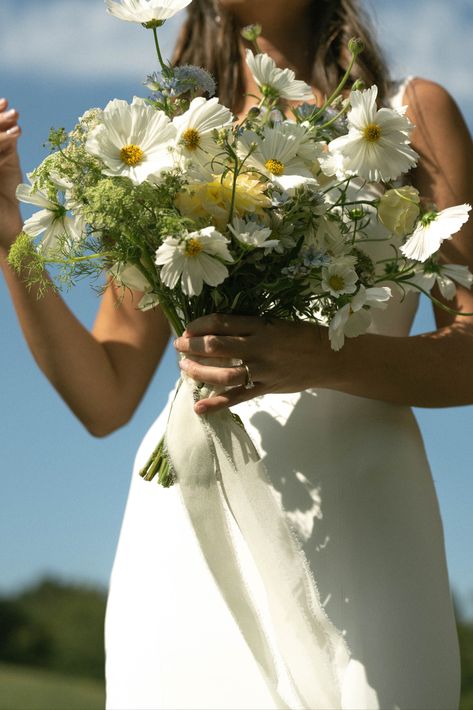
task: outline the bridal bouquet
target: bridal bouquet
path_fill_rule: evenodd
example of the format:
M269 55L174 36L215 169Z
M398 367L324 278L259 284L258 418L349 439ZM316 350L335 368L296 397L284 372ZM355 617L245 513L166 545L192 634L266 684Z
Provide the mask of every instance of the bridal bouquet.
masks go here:
M439 245L458 231L468 218L469 204L438 211L431 205L424 205L416 189L399 178L415 166L418 157L409 142L412 126L403 111L377 106L377 87L364 88L357 83L348 94L345 90L356 58L363 48L355 38L348 45L352 57L342 82L320 107L314 104L312 88L258 50L259 25L247 27L242 33L255 49L246 51L246 61L260 92L247 116L240 122L214 96L216 83L206 70L195 66L171 66L163 61L158 40L158 27L192 0L106 0L108 12L123 20L141 23L154 35L160 70L147 78L148 98L114 99L103 109L88 109L69 134L63 129L50 132L51 154L28 176L30 183L18 187L18 199L42 208L28 220L10 252L9 262L42 290L52 283L45 278L44 266L55 266L55 287L71 284L80 276L101 276L105 269L110 281L143 294L136 307L146 310L159 304L178 336L194 318L214 312L256 315L260 317L309 320L327 327L333 350L341 349L345 337L359 336L369 328L373 309L384 309L391 298L414 288L428 293L436 282L445 298L455 296L455 282L471 287L473 276L466 266L441 263L438 258ZM164 486L172 485L175 475L162 441L142 474L149 480L156 474ZM389 244L389 256L377 257L374 247L379 241ZM288 115L288 102L297 104Z

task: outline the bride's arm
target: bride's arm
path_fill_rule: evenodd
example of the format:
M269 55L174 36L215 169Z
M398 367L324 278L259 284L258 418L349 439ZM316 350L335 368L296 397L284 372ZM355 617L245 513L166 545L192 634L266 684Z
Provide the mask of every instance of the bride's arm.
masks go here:
M83 326L60 297L51 292L38 299L35 289L28 289L7 263L8 249L21 227L19 208L15 198L15 187L22 180L16 150L16 142L20 132L12 130L17 126L18 115L7 116L5 103L0 108L0 264L27 343L38 365L72 410L93 435L104 436L127 422L138 404L159 362L169 337L167 322L159 309L142 313L135 308L140 294L126 293L122 302L117 305L117 294L112 287L107 289L103 297L92 333Z
M205 367L187 361L191 376L211 383L238 385L236 388L203 403L208 411L232 405L263 393L298 391L310 387L334 389L355 395L402 404L425 407L453 406L473 403L473 318L464 316L453 317L436 307L437 331L416 336L396 337L371 334L346 340L341 352L331 351L325 329L316 330L313 326L282 323L265 324L257 319L198 319L189 330L194 339L181 338L176 345L181 352L242 358L249 366L256 388L248 391L240 386L247 376L243 368L223 370ZM413 137L414 146L422 158L412 180L423 195L435 202L439 209L473 200L473 146L468 130L454 101L444 89L434 83L420 79L412 82L407 95L411 119L417 127ZM449 262L468 264L473 271L473 217L459 235L445 242L442 251ZM459 286L456 301L447 304L465 312L473 312L473 293Z

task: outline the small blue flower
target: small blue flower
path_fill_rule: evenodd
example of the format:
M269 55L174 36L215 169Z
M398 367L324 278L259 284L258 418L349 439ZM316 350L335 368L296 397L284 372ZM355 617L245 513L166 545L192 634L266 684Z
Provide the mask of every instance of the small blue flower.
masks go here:
M308 246L301 253L302 264L306 267L311 268L324 266L330 262L330 257L319 250L318 250L312 245Z
M161 101L165 98L174 98L186 93L190 92L195 95L206 93L211 98L215 93L216 86L215 81L209 72L199 67L191 65L185 65L170 68L165 73L155 72L147 77L145 84L151 91L155 92L155 98Z

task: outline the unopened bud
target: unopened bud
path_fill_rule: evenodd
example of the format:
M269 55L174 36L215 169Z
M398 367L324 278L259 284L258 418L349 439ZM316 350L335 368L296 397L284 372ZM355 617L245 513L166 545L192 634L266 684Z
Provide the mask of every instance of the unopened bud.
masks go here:
M364 51L365 47L364 43L359 37L354 37L349 40L348 44L348 48L352 55L356 57L362 52Z
M244 27L241 31L241 36L248 41L255 42L261 34L262 30L262 26L259 24L252 24Z
M352 91L358 90L362 90L366 88L366 86L365 82L361 79L357 79L354 83L352 87Z

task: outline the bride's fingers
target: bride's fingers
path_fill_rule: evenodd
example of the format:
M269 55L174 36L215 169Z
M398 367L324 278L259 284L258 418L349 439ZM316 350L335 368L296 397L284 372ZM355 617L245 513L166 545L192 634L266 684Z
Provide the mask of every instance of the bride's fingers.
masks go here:
M201 364L192 360L184 359L179 362L179 367L191 378L199 382L202 382L208 385L224 387L237 387L245 385L247 381L247 373L246 368L242 365L231 367L215 367Z
M10 153L14 145L16 140L21 134L21 128L18 126L14 126L3 132L0 131L0 158L4 157Z
M210 398L201 400L194 405L194 409L197 414L211 414L226 408L231 407L248 400L266 393L265 384L255 384L254 388L248 389L242 386L224 392Z
M5 131L12 127L17 123L19 116L18 112L14 109L9 109L8 111L4 111L0 112L0 131Z
M174 346L180 353L217 358L244 358L247 354L248 346L247 339L243 337L215 335L202 335L204 336L190 337L183 336L174 340Z
M187 326L184 335L188 337L191 336L203 336L211 334L226 336L230 335L242 336L254 334L259 324L260 319L250 316L246 316L222 314L210 314L196 319Z

